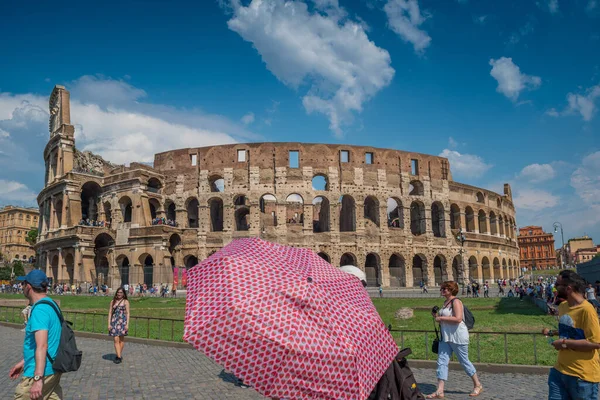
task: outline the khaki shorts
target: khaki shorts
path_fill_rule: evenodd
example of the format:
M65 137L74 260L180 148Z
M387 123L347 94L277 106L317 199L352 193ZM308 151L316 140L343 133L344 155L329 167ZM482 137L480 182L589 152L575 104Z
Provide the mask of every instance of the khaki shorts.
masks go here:
M57 373L52 375L43 377L42 400L61 400L63 396L62 390L60 383L61 373ZM34 382L33 378L24 377L16 388L14 398L16 400L30 400L30 394L29 396L30 389Z

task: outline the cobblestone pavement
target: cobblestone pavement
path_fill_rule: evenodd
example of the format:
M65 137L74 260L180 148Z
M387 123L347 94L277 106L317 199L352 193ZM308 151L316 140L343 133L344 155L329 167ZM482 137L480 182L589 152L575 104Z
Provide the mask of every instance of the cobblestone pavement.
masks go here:
M62 381L65 399L123 399L128 400L155 399L266 399L251 389L245 389L236 385L234 377L227 373L219 366L195 350L151 346L131 343L126 343L123 363L119 365L113 364L114 351L112 342L94 339L78 338L78 346L84 353L82 367L75 373L64 374ZM485 389L479 399L545 399L547 395L546 377L538 375L504 374L491 374L481 373L480 377ZM8 379L9 368L21 359L23 334L18 329L0 326L0 399L12 399L16 383ZM468 394L472 386L470 379L461 371L451 371L445 396L448 400L469 399ZM423 369L412 369L424 394L435 391L435 370Z

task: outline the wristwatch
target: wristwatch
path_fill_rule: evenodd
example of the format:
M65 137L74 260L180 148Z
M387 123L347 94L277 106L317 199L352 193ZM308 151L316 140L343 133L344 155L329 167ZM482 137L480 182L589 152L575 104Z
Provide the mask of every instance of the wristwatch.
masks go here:
M42 379L43 377L44 376L35 375L33 378L34 382L36 382Z
M563 349L567 349L566 339L562 339L561 346Z

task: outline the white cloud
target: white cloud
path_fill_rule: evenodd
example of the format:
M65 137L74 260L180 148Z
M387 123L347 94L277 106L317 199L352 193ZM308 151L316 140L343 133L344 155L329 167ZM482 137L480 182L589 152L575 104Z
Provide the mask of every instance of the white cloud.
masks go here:
M535 163L527 166L522 169L519 175L519 177L532 182L536 183L546 181L555 177L556 173L553 167L549 164L539 164Z
M525 188L523 188L517 191L517 195L513 197L514 203L517 207L529 210L542 210L542 209L555 207L559 202L559 197L552 194L548 191Z
M486 164L482 158L476 155L462 154L454 150L444 149L439 155L440 157L444 157L448 159L450 163L450 169L454 177L476 178L485 174L492 166L491 164Z
M352 122L354 112L361 112L363 104L391 82L395 72L391 65L390 54L370 41L362 25L351 20L340 18L341 12L323 14L317 11L311 12L303 1L265 0L254 0L247 6L243 6L237 1L231 1L233 16L228 22L228 27L254 46L260 54L268 69L283 83L295 89L307 89L303 98L303 105L308 113L317 112L328 116L330 128L337 136L342 136L342 127Z
M596 85L584 91L584 94L568 93L567 98L568 105L561 113L554 108L547 111L546 114L555 117L570 115L580 114L584 121L590 121L594 116L597 110L595 102L597 98L600 98L600 85Z
M559 7L558 0L548 0L547 4L549 12L553 14L558 12L559 11Z
M512 58L502 57L496 60L491 59L489 63L492 67L490 74L498 83L497 92L502 93L503 94L514 102L516 102L520 94L524 90L536 90L541 84L541 79L540 77L528 75L521 72L519 67L513 63Z
M448 147L452 149L454 149L458 147L458 143L453 137L449 137L448 142Z
M254 122L255 118L255 117L254 113L250 112L246 113L241 119L241 121L244 125L248 125Z
M35 202L37 195L24 184L19 182L1 179L0 180L0 204L11 204L28 206L35 205Z
M484 25L486 20L487 20L488 16L489 15L480 15L482 16L474 17L473 19L475 23L482 25Z
M600 206L600 150L585 157L582 161L581 165L575 170L571 176L571 185L579 196L586 204Z
M391 29L405 41L412 44L416 52L421 53L431 44L431 37L424 31L418 28L428 18L428 14L421 14L417 0L388 0L387 4L383 7L388 19L388 23Z

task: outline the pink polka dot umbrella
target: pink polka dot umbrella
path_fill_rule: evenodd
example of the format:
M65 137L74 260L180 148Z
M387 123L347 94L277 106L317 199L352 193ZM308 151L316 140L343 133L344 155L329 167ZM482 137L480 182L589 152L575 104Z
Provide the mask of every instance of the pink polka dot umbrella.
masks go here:
M233 373L265 396L289 399L342 399L355 400L366 399L397 353L398 347L382 322L365 289L357 278L334 267L310 250L271 243L257 238L237 239L189 271L184 340Z

